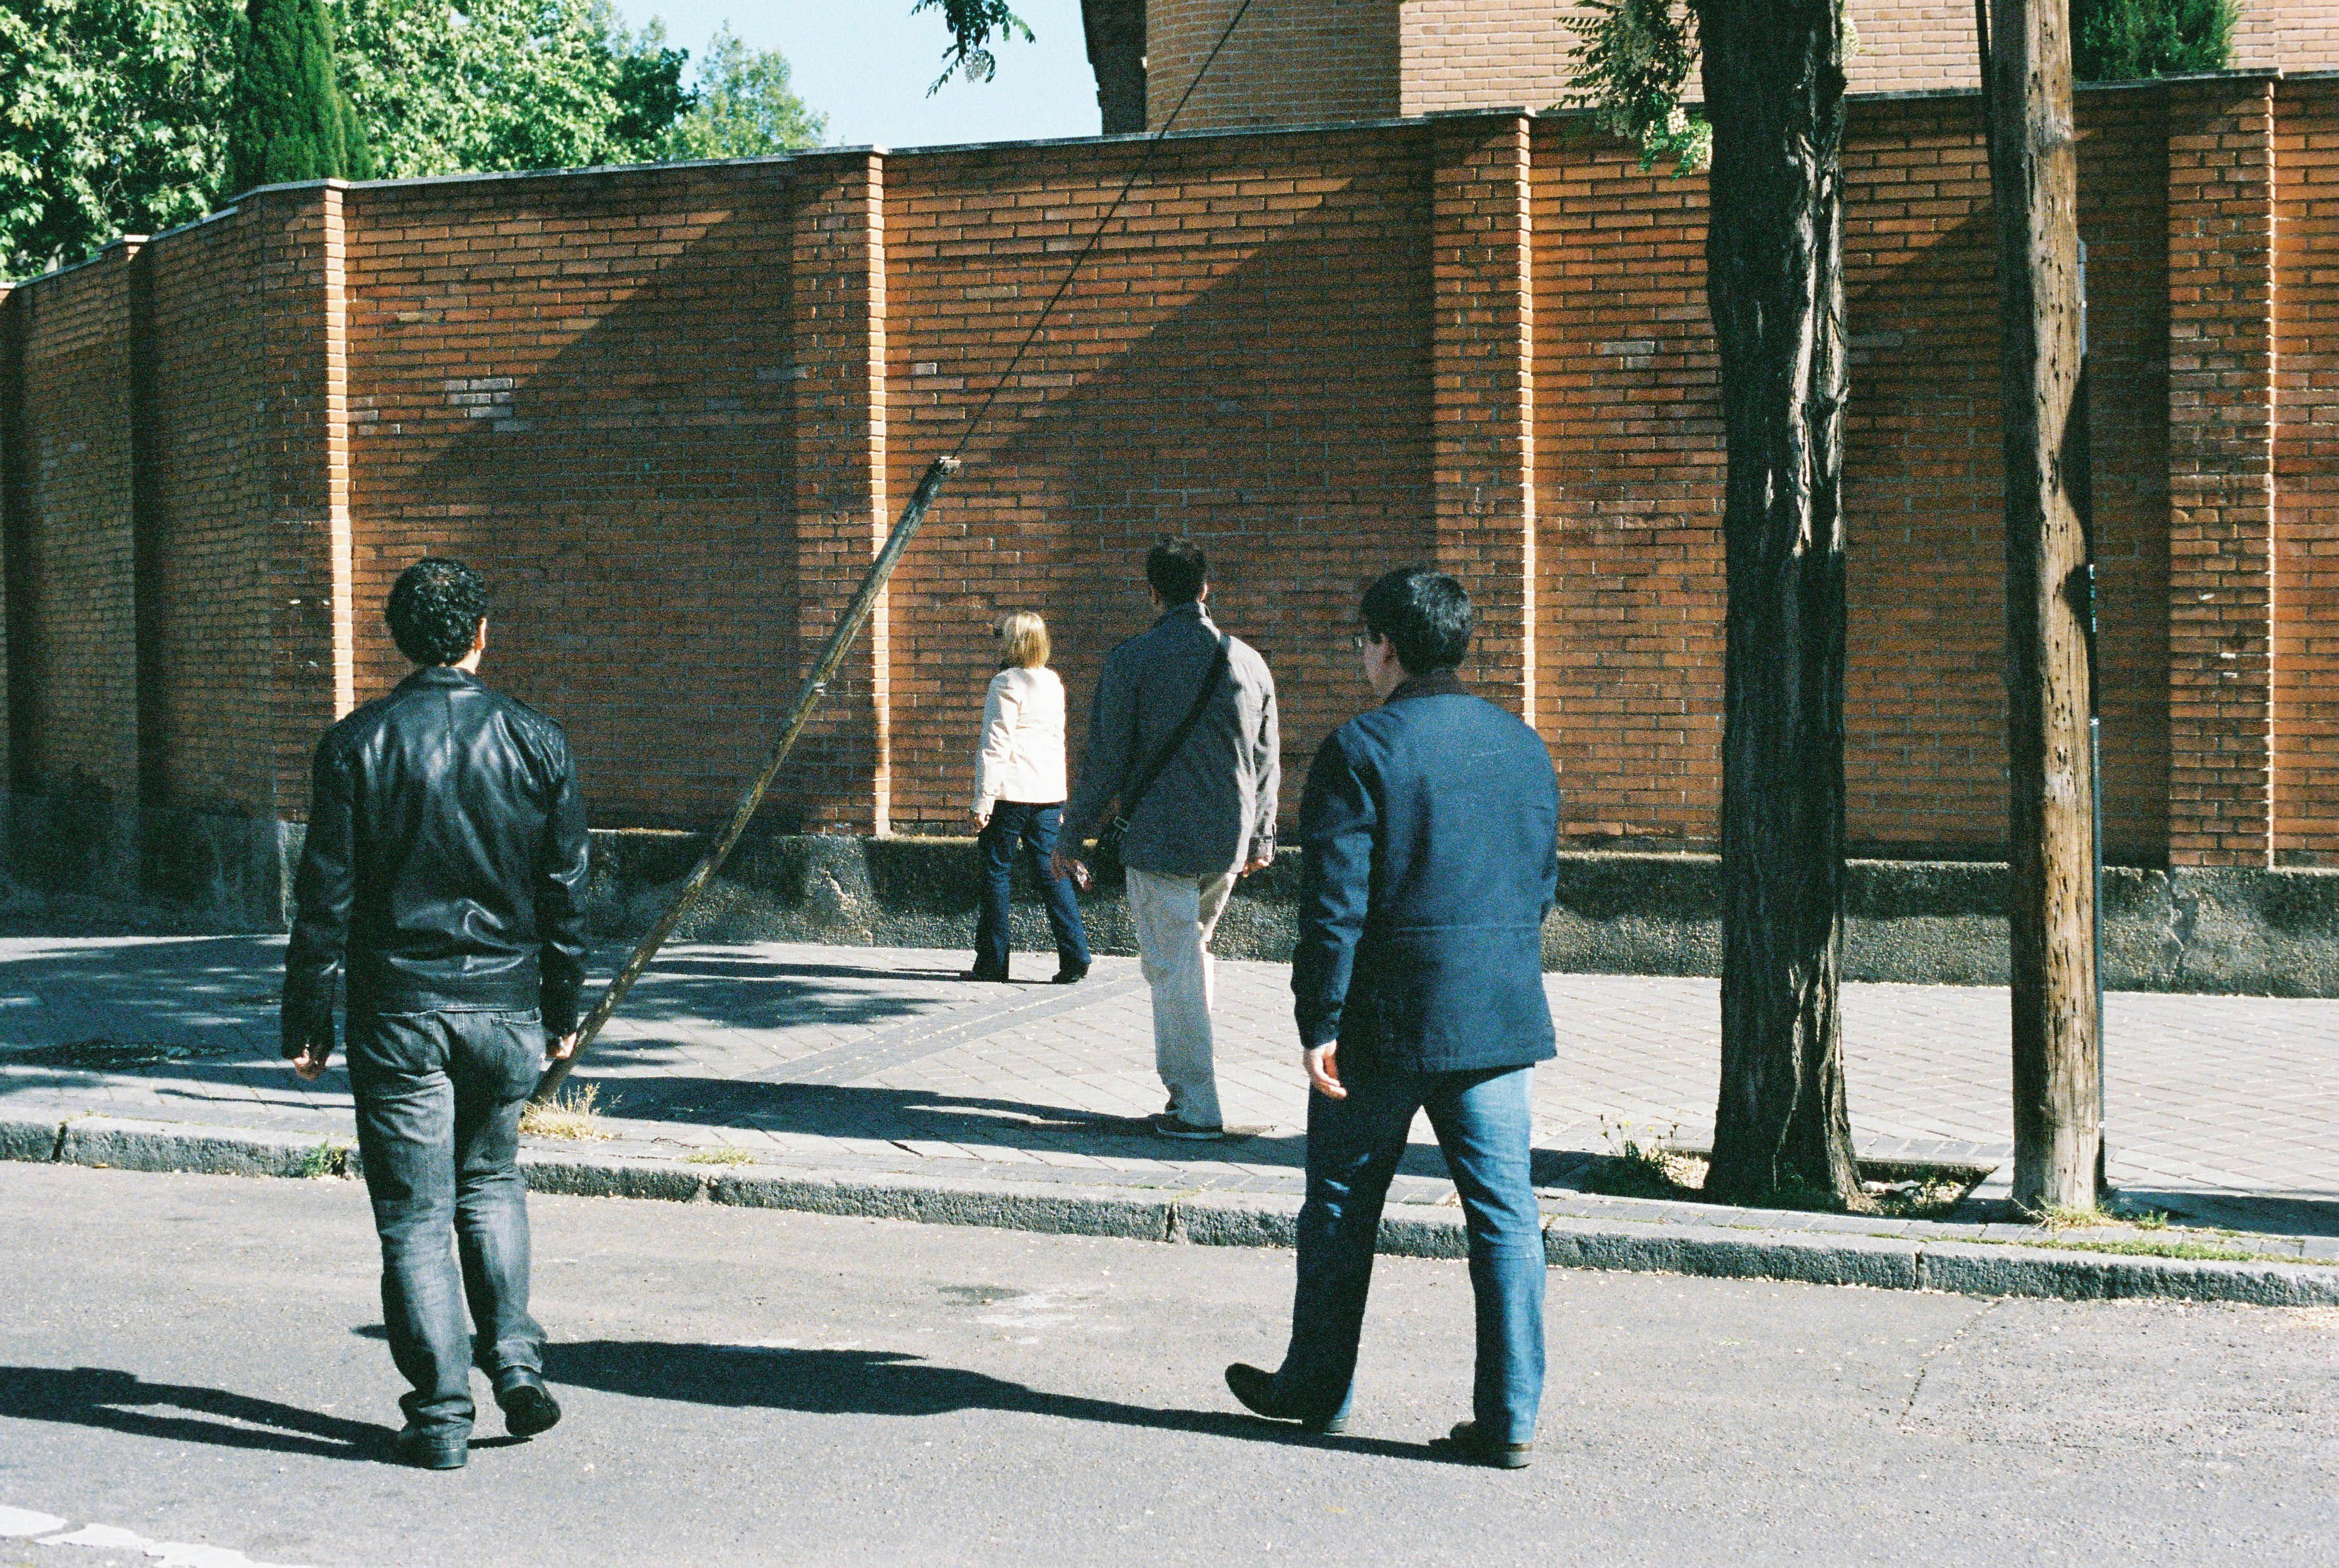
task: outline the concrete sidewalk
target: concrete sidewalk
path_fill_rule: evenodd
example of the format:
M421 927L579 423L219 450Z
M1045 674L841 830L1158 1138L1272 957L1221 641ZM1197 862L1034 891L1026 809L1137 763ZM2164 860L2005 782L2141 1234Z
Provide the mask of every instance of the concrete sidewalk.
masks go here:
M1245 962L1219 966L1219 1073L1227 1115L1258 1135L1213 1146L1163 1143L1136 1124L1163 1101L1152 1068L1149 998L1133 960L1104 958L1081 986L965 984L957 952L763 944L668 949L576 1077L598 1090L610 1140L579 1147L607 1160L672 1163L697 1183L733 1159L745 1171L820 1171L825 1178L1024 1192L1102 1189L1246 1199L1286 1216L1300 1190L1306 1094L1294 1058L1285 966ZM281 938L99 937L0 941L0 1117L25 1127L85 1115L255 1133L311 1144L352 1135L347 1080L339 1069L306 1086L276 1060L276 1010ZM2108 1000L2112 1174L2129 1200L2169 1210L2182 1224L2229 1228L2252 1254L2308 1260L2339 1257L2339 1001L2118 993ZM1733 1209L1591 1196L1576 1184L1623 1130L1698 1145L1709 1135L1718 1048L1715 982L1701 979L1550 975L1562 1054L1537 1073L1537 1179L1550 1213L1564 1218L1946 1241L2038 1241L2033 1228ZM1862 1159L1945 1159L2004 1168L2009 1139L2007 998L1997 989L1855 984L1845 989L1848 1079ZM1451 1189L1424 1124L1392 1198L1451 1212ZM1042 976L1053 964L1026 954L1021 967Z

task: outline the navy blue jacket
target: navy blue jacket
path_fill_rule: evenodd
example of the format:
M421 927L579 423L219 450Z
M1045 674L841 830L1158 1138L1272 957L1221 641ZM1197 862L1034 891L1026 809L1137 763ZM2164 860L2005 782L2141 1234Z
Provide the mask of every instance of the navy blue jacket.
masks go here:
M1344 1070L1380 1064L1416 1071L1473 1070L1526 1065L1556 1054L1543 975L1541 926L1554 897L1559 796L1554 769L1543 741L1515 716L1466 692L1449 674L1409 679L1384 705L1343 725L1315 755L1303 798L1298 829L1305 857L1292 988L1303 1046L1337 1040Z

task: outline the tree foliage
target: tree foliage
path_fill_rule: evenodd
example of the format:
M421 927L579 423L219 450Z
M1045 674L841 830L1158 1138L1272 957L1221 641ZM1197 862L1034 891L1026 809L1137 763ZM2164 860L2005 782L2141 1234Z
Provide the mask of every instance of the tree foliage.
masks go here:
M1693 21L1683 0L1586 0L1583 13L1563 24L1581 40L1566 103L1589 110L1597 126L1638 147L1644 171L1661 160L1673 160L1677 173L1703 170L1711 160L1712 129L1706 119L1684 107L1684 92L1700 57Z
M355 123L338 79L333 44L334 29L323 0L250 0L237 53L237 64L227 111L227 189L240 190L265 184L331 178L367 178L373 170L363 131Z
M996 59L990 47L994 34L1002 41L1032 41L1032 31L1004 0L917 0L911 9L913 15L937 10L943 13L952 41L943 54L943 69L927 91L931 96L956 74L972 81L989 82L995 76Z
M693 107L674 121L662 144L661 157L676 160L764 156L818 144L826 133L826 116L811 111L791 87L792 70L781 52L755 50L731 33L726 24L713 36L700 62L695 82Z
M2219 71L2226 67L2237 15L2234 0L2071 0L2075 77L2084 81L2118 81Z
M458 172L499 172L654 161L676 121L689 110L692 99L680 84L686 52L666 47L660 29L632 38L606 0L340 0L344 83L362 121L373 129L381 174L400 177Z
M225 107L233 73L241 0L0 0L0 269L18 277L87 254L118 233L155 232L202 217L225 170Z

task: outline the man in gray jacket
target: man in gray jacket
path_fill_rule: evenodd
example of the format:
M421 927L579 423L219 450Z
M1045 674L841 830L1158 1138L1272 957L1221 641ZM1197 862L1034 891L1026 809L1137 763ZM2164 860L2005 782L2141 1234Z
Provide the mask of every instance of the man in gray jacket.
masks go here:
M1169 1093L1168 1108L1150 1123L1163 1137L1203 1141L1226 1135L1213 1070L1211 935L1237 878L1272 863L1280 769L1274 682L1257 651L1219 631L1209 617L1207 567L1202 551L1186 540L1168 540L1149 551L1144 570L1159 618L1150 630L1123 643L1109 656L1095 692L1084 756L1051 864L1085 887L1091 878L1077 852L1116 806L1129 825L1122 845L1129 902L1152 1001L1158 1069ZM1189 732L1169 749L1208 681L1212 688ZM1160 772L1140 799L1127 799L1158 759Z

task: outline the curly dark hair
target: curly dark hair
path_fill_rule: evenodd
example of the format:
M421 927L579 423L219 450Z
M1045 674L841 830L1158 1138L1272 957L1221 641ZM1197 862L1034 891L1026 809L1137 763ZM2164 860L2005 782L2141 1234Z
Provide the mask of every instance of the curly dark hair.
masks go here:
M488 613L490 595L482 578L464 563L445 557L425 557L405 569L396 581L388 600L385 619L400 650L417 666L447 666L460 662L473 648L480 622Z

